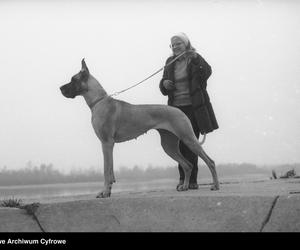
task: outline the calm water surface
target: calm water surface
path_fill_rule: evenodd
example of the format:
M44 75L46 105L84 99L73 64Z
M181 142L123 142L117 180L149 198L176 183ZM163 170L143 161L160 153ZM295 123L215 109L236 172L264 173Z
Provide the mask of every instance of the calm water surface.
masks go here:
M7 186L0 186L0 200L12 198L26 200L33 200L35 199L41 201L57 197L63 197L85 195L95 195L102 190L103 186L103 182L86 182L84 183L74 183L56 184L34 185ZM137 182L121 181L113 185L113 193L124 192L149 190L152 189L169 189L176 186L177 181L168 179L161 179L161 180Z
M0 186L0 200L10 199L11 198L20 199L23 201L28 201L45 202L51 200L55 200L55 198L63 198L65 197L91 195L93 198L98 192L102 190L103 182L89 182L85 183L73 183L57 184L10 186ZM126 192L154 190L174 189L177 184L177 180L173 179L159 179L161 180L143 181L137 181L133 182L129 181L119 181L113 185L113 193ZM259 180L265 180L269 177L262 175L245 175L247 176L229 177L224 177L220 178L220 183L235 182ZM211 182L211 178L201 178L199 184L205 185Z

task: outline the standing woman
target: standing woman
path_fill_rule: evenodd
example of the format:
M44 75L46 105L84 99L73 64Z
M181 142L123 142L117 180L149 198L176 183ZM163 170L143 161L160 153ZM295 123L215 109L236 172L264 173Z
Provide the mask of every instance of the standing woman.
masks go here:
M165 67L162 80L160 82L159 87L163 95L168 95L168 105L176 107L183 111L190 120L196 137L199 139L199 134L206 134L218 128L218 124L206 89L207 85L207 80L211 74L211 67L196 51L192 46L189 39L185 33L180 33L171 37L171 47L173 55L168 58L166 62L166 66L170 62L177 56L183 53L185 53L173 63ZM198 156L191 152L189 148L180 142L179 147L182 154L193 166L190 179L189 189L198 189L197 177L198 171ZM178 166L180 176L177 191L184 181L184 172L182 166Z

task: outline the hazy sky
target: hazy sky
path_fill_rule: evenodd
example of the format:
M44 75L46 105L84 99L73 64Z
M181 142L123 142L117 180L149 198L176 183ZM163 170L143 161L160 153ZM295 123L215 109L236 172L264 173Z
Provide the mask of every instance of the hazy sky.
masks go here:
M248 162L261 165L300 162L300 3L296 1L165 1L151 1L23 1L0 1L0 71L1 75L0 92L0 168L6 166L10 169L24 167L29 160L35 164L52 163L60 170L98 166L102 169L103 163L101 145L93 131L90 120L90 111L83 98L67 99L60 94L59 87L68 82L72 76L80 70L81 60L84 56L90 71L109 93L121 90L138 82L162 67L171 52L169 48L170 38L175 33L184 32L189 36L193 45L212 67L213 73L208 82L208 89L220 128L207 136L204 150L218 163L235 163ZM162 150L158 133L153 130L135 140L116 145L114 152L115 169L124 166L168 166L176 164ZM161 95L158 86L162 72L143 84L115 98L136 104L166 104L167 98Z

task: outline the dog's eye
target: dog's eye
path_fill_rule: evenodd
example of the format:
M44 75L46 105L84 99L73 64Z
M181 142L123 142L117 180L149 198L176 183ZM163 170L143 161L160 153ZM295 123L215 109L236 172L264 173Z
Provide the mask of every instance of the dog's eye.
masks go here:
M80 80L74 77L72 77L71 80L72 83L78 83L79 81Z

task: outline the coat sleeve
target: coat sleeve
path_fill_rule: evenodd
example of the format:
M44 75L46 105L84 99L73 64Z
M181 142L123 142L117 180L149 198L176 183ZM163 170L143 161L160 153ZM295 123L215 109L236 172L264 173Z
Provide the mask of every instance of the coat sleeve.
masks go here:
M206 82L209 77L211 76L212 72L211 66L209 65L201 55L197 54L197 57L192 59L191 62L194 66L199 67L200 67L200 71L201 79L203 82Z
M171 80L169 79L168 78L168 72L167 68L164 68L162 80L161 78L159 85L160 90L163 95L168 95L168 91L163 85L163 81L166 80ZM165 64L166 65L170 60L170 58L168 58Z

